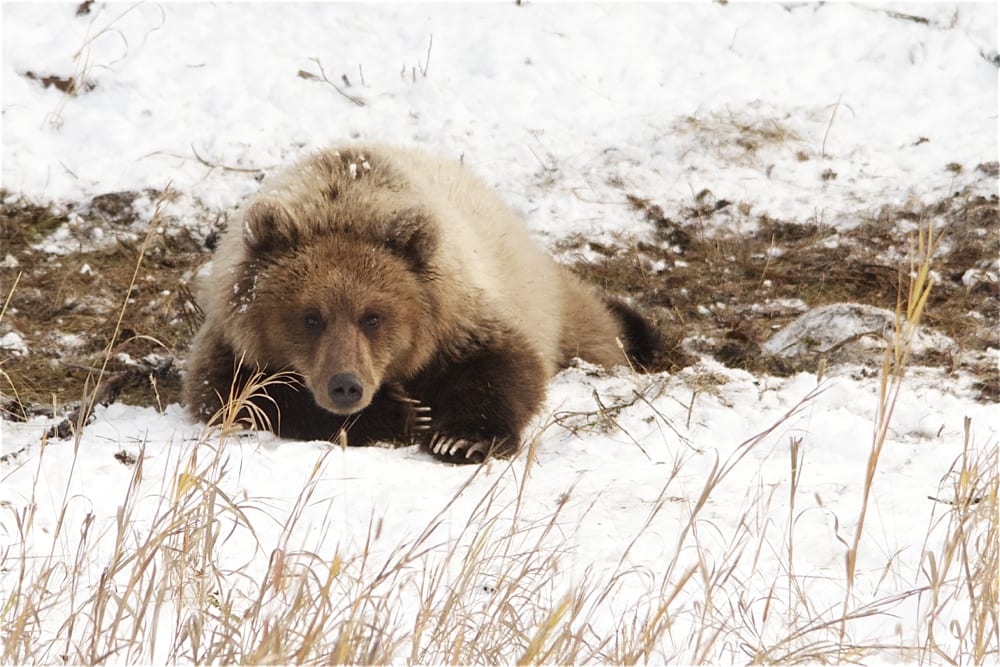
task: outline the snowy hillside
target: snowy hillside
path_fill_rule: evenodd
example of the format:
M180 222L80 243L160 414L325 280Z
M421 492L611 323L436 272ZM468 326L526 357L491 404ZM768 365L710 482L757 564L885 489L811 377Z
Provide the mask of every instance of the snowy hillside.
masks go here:
M0 232L0 588L3 592L3 658L13 663L322 662L493 663L831 661L998 662L998 469L999 413L998 20L997 4L324 4L94 3L2 4L2 228ZM445 466L413 447L339 448L193 424L176 400L183 359L199 317L190 286L219 231L267 173L316 148L355 140L414 145L461 160L501 193L559 260L648 313L677 345L668 371L647 375L577 366L558 374L517 458L476 467ZM898 293L919 325L908 361L891 359ZM917 240L936 242L928 276L921 274ZM913 292L933 280L925 312L916 313Z

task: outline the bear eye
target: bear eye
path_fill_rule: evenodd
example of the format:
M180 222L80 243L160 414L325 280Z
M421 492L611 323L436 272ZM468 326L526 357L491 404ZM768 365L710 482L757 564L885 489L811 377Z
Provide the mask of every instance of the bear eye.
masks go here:
M316 311L307 311L303 317L303 321L307 329L315 331L322 329L323 325L323 320L321 315Z
M366 313L361 319L360 324L365 330L372 331L378 329L381 324L381 316L376 313Z

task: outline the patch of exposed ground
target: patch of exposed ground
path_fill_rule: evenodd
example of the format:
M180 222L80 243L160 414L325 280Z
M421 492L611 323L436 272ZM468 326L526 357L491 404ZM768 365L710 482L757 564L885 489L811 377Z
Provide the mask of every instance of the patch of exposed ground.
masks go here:
M41 74L30 71L26 71L20 74L30 80L36 82L46 88L54 88L71 96L75 96L82 92L89 92L97 86L91 81L78 82L74 76L64 76L49 74Z
M823 355L793 359L770 356L760 347L774 333L810 307L850 301L893 309L899 294L905 295L908 277L908 233L921 221L934 220L946 231L935 264L937 278L925 318L926 326L953 339L958 347L924 355L920 364L973 373L983 400L1000 401L1000 374L985 350L998 346L996 331L1000 322L997 251L1000 246L997 198L960 192L933 205L883 209L847 232L812 222L776 220L715 197L705 190L674 220L642 194L627 195L634 215L641 216L652 229L647 241L624 238L611 246L571 237L559 246L565 256L587 256L574 262L573 270L612 293L627 296L656 322L668 342L658 369L676 370L692 363L695 352L710 354L726 365L758 373L782 374L817 370ZM109 360L97 399L158 407L180 399L180 364L202 318L189 287L195 272L208 258L213 238L195 238L186 226L170 223L153 231L144 253L136 232L149 218L158 193L109 193L69 207L40 206L0 191L0 299L9 300L0 322L0 408L9 419L37 413L69 415ZM746 217L749 232L707 233L715 216ZM79 236L79 252L48 253L46 241L58 235ZM93 241L94 230L103 230L99 244ZM129 287L138 263L139 269L131 293Z
M944 235L933 266L936 276L923 325L954 340L958 348L926 352L919 361L922 365L939 366L951 372L961 368L977 376L982 400L1000 400L1000 373L985 351L1000 346L997 335L1000 318L997 251L1000 246L998 198L960 192L933 204L897 208L885 207L850 230L842 231L818 223L777 220L741 209L704 191L674 220L644 196L628 194L628 202L653 228L652 242L624 240L611 246L573 237L559 246L564 253L588 256L573 267L580 275L613 293L628 294L639 307L652 316L671 341L686 340L689 348L710 354L724 364L753 372L782 375L819 369L823 354L791 360L765 353L760 345L807 309L834 303L862 303L894 311L899 297L904 305L909 285L909 243L919 223L932 221ZM713 216L745 217L750 233L707 231L742 226L711 224ZM684 364L682 355L674 363Z
M784 123L788 115L776 118L770 109L760 101L748 105L745 110L707 111L681 117L674 124L672 129L674 133L694 135L698 145L724 163L736 166L749 166L754 164L759 152L766 149L792 144L798 147L799 160L808 160L808 154L801 138Z
M180 377L176 360L182 357L199 323L199 314L188 286L193 273L208 257L202 239L192 238L185 228L154 231L143 253L141 239L136 242L134 228L150 215L133 204L150 200L135 193L103 194L81 205L64 208L40 206L0 192L0 249L0 292L7 305L0 324L0 337L20 344L0 347L0 394L4 399L1 407L8 418L22 418L36 411L66 413L79 403L87 387L93 387L107 356L109 360L98 400L105 403L118 399L135 404L161 406L179 400ZM94 229L104 230L101 243L82 243L80 252L47 253L44 242L55 234L66 235Z

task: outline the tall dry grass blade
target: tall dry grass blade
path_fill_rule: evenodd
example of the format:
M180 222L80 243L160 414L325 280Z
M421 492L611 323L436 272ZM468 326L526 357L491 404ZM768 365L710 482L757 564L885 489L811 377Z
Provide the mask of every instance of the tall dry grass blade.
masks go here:
M793 602L791 598L793 590L795 590L794 547L795 524L796 520L795 506L804 454L801 437L790 437L790 468L787 546L787 559L786 570L787 574L788 598L786 603L788 608L788 626L792 625L794 621L792 616Z
M861 505L852 542L845 556L846 574L846 587L840 636L843 642L846 630L846 620L856 576L858 551L863 533L876 471L888 436L891 418L901 390L905 372L933 283L932 268L933 258L944 232L935 235L932 222L928 221L919 226L916 237L910 241L910 271L905 310L900 295L897 299L893 336L886 348L883 358L872 443L866 463Z
M1000 660L1000 522L1000 445L994 440L981 447L975 445L972 436L972 421L965 417L963 448L944 479L950 479L951 498L929 498L947 508L946 514L932 523L923 554L921 575L928 580L929 602L920 624L926 633L925 647L935 659L957 664L966 659L973 664L983 664ZM944 533L935 548L928 542L936 532L935 528L943 528Z
M84 396L77 414L77 426L73 445L78 448L83 426L87 423L100 396L108 366L122 329L122 323L147 252L154 238L160 234L163 226L163 207L173 194L171 183L168 183L155 202L154 211L139 250L131 277L116 318L112 334L106 345L101 366L98 371L92 390L84 389ZM87 380L88 384L92 377L88 376Z
M26 421L28 417L14 383L6 372L5 373L0 367L0 371L14 396L17 405L20 409L22 418ZM22 272L19 271L12 284L5 299L2 307L0 307L0 322L2 322L18 284L22 276ZM3 400L3 385L0 385L0 400Z

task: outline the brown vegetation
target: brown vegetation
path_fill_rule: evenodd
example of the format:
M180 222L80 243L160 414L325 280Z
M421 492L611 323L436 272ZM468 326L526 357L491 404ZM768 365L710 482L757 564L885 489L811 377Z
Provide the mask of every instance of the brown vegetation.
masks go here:
M998 198L959 193L932 205L903 208L885 207L850 230L840 231L819 221L792 222L752 214L749 206L716 199L709 191L701 191L679 219L670 218L648 198L628 194L628 203L653 226L653 242L629 242L608 246L577 237L564 242L561 249L570 253L585 249L600 256L597 261L576 263L577 272L612 292L630 294L641 308L651 313L672 340L690 339L692 348L710 354L729 366L779 375L816 370L819 358L790 360L763 353L760 347L771 335L809 308L835 303L856 302L893 310L902 287L904 303L908 281L907 238L899 226L933 220L943 221L944 243L934 261L938 275L925 318L925 325L954 339L961 353L957 357L944 350L934 362L950 372L962 368L978 376L984 401L998 398L998 378L994 365L983 355L988 347L996 347L1000 310L996 278L985 275L1000 246ZM742 233L706 233L706 227L753 229ZM983 279L975 282L966 278L969 271L981 271ZM737 218L742 224L705 224Z
M4 331L13 330L22 337L28 350L26 354L0 349L0 369L4 374L4 416L16 419L39 409L65 410L81 399L87 379L95 377L116 327L118 313L139 257L141 237L133 233L139 216L134 208L135 192L100 195L75 211L45 207L4 196L0 221L0 246L5 256L0 263L0 287L9 302L4 318ZM180 384L175 360L181 358L197 326L198 311L189 289L191 275L206 258L205 249L183 227L168 233L155 233L145 254L113 347L104 402L119 397L129 403L157 406L178 400ZM59 255L49 254L39 245L60 227L80 237L81 251ZM92 229L101 229L111 240L103 245L93 243Z
M996 346L1000 309L995 273L988 273L1000 242L998 199L960 192L931 206L884 207L849 230L839 231L820 221L786 221L752 213L751 206L717 199L707 190L696 195L677 220L666 215L651 199L630 193L626 201L653 228L645 241L626 238L607 246L582 238L569 238L559 247L568 257L587 249L596 261L575 260L575 271L613 294L627 295L657 322L669 342L663 368L674 371L693 362L692 352L709 353L728 366L777 375L817 370L820 358L786 360L763 352L760 345L808 307L840 302L859 302L893 310L901 284L905 289L907 248L899 227L933 219L943 222L944 240L935 262L938 277L925 314L925 325L956 340L960 352L943 351L932 361L951 372L961 368L974 374L983 400L1000 400L1000 371L983 355L988 346ZM24 340L28 353L0 349L0 369L4 374L4 414L18 419L39 410L67 413L81 399L87 379L98 370L139 253L144 207L160 193L108 193L76 207L39 206L2 192L0 288L9 302L0 334L15 330ZM178 400L180 386L177 359L182 359L201 316L190 289L195 272L208 258L214 238L195 238L187 227L177 225L153 232L116 338L102 402L118 399L133 404L161 406ZM42 243L59 229L79 242L80 251L57 255L47 253ZM741 222L728 228L753 230L729 234L707 233L729 218Z

